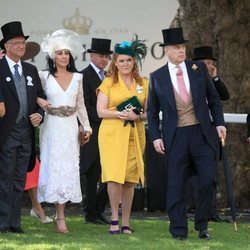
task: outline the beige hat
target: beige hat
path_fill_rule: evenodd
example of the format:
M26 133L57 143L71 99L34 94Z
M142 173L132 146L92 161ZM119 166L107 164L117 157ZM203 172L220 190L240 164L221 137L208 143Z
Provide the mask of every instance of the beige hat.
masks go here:
M38 55L40 51L40 45L38 43L34 42L27 42L26 45L26 50L24 56L22 58L23 62L25 60L27 60L34 58L37 54Z

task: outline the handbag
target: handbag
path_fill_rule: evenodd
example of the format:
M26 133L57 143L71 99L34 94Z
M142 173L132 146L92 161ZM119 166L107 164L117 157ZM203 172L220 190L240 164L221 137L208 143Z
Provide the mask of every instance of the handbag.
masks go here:
M82 125L80 125L79 128L79 142L81 146L85 144L85 134L84 129Z
M121 111L134 107L134 109L139 112L143 111L142 110L142 107L137 97L138 96L132 96L132 97L123 102L118 105L117 105L116 109L119 111Z
M116 106L116 108L118 111L122 111L131 108L133 108L133 112L138 115L143 112L142 106L141 105L137 97L138 96L132 96L132 97L123 102ZM130 123L133 128L134 126L134 121L130 121L126 120L125 122L124 120L124 127L127 126L128 123Z

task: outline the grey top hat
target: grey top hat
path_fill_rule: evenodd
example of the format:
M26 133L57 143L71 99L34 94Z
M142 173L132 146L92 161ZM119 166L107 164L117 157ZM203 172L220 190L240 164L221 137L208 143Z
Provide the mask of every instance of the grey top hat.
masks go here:
M193 60L212 59L211 60L217 61L217 59L213 54L213 48L209 46L202 46L194 48L194 56Z
M4 43L5 43L9 40L16 37L24 37L25 39L25 40L29 38L29 36L25 36L22 29L22 25L21 22L17 21L15 21L7 23L1 27L2 32L3 36L3 38L0 42L0 47L4 49Z
M164 42L163 43L158 46L161 46L174 45L183 44L189 41L183 38L183 30L180 26L179 28L174 28L166 29L162 30L163 38Z
M109 39L93 38L92 39L91 48L86 51L90 53L108 54L112 54L114 52L110 50L111 40Z

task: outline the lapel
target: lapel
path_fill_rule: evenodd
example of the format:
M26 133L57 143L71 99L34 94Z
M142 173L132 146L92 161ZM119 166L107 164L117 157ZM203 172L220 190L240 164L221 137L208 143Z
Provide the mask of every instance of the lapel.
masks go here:
M32 78L31 74L30 76L30 71L27 65L28 65L28 64L21 62L23 71L23 74L25 81L26 90L27 94L27 98L28 104L30 103L30 99L34 86L29 86L28 88L28 82L27 78L28 76ZM33 81L32 83L34 84Z
M176 109L175 98L174 93L173 86L170 75L168 67L168 62L166 65L162 67L162 73L160 75L160 82L161 82L163 87L162 91L164 91L161 93L166 93L166 98L170 105L175 111Z
M197 103L199 98L199 84L197 74L199 70L198 71L198 67L196 70L192 69L192 65L196 64L191 61L185 61L188 75L190 84L190 87L192 95L193 103L194 107Z
M96 90L96 88L98 88L101 83L102 82L94 68L90 65L88 66L88 70L90 73L92 81L93 80L91 84L93 84Z
M1 72L3 76L3 84L7 85L9 88L13 93L16 97L17 99L18 97L14 81L12 73L7 62L6 58L4 57L1 61Z

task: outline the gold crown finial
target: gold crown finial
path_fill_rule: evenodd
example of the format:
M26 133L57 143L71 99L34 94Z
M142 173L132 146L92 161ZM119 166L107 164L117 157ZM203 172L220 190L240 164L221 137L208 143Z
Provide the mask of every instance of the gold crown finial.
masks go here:
M68 18L65 18L63 21L63 26L67 29L69 29L81 35L85 34L89 34L89 29L93 22L91 18L82 16L80 14L79 8L76 8L75 15Z

